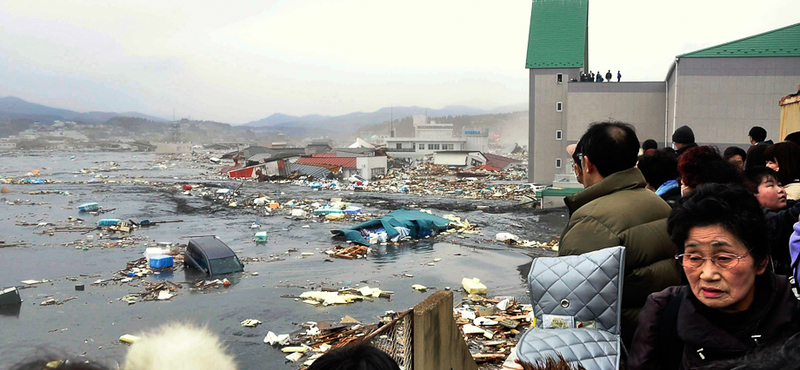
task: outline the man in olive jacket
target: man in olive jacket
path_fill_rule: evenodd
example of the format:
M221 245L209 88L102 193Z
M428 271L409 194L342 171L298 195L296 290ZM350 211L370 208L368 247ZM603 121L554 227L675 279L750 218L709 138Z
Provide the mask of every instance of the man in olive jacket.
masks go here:
M593 123L580 140L576 150L585 189L564 199L570 213L570 218L560 238L559 255L577 255L609 247L621 245L626 247L625 275L623 284L621 329L623 341L628 348L638 324L638 316L649 294L681 283L680 274L674 259L676 252L667 233L666 221L671 209L667 203L654 193L645 188L646 182L640 171L635 167L639 148L639 142L632 125L616 122Z

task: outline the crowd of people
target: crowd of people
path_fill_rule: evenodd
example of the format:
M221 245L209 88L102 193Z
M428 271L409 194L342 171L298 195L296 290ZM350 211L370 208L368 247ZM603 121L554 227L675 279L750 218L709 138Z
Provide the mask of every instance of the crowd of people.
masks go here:
M783 142L772 143L762 127L753 127L748 134L751 148L729 147L721 153L716 147L697 144L692 129L686 125L673 132L672 147L660 148L655 140L646 140L640 145L633 126L617 122L593 123L578 142L568 148L578 180L585 186L583 190L564 199L571 217L561 236L559 255L573 255L618 245L626 246L626 261L622 300L622 340L628 351L626 369L780 369L800 367L796 360L800 347L800 303L796 285L797 259L800 252L800 146L795 140L800 133L790 134Z
M596 73L590 71L587 73L581 72L580 78L580 82L612 82L614 77L610 69L604 75L599 71ZM618 70L616 74L617 82L620 82L622 77L621 71Z

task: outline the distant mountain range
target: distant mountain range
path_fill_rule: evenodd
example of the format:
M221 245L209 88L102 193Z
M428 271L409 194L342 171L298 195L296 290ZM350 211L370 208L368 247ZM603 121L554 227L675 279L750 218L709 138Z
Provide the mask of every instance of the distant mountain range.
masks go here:
M9 96L0 99L0 119L28 119L42 121L64 120L88 123L100 123L105 122L114 117L128 117L139 118L157 122L167 122L167 120L157 117L137 112L87 112L83 113L64 109L54 108L38 104L32 103L16 97Z
M438 109L413 106L407 107L385 107L373 112L358 112L335 116L326 116L315 114L300 116L294 116L278 113L273 114L266 118L233 127L263 131L272 131L301 136L309 135L313 136L352 133L365 126L381 124L387 122L392 118L399 120L413 115L426 114L430 117L463 116L508 113L528 110L527 102L486 110L464 106L448 106ZM115 117L137 118L157 122L168 122L168 120L137 112L79 112L32 103L16 97L10 96L0 99L0 120L26 119L42 122L51 122L55 120L64 120L88 123L104 123Z
M527 103L521 103L497 108L492 110L485 110L463 106L447 106L441 109L433 109L415 106L407 107L386 107L373 112L358 112L337 116L308 115L302 116L294 116L278 113L273 114L265 118L247 123L243 126L252 127L289 128L298 126L313 127L323 127L343 129L347 130L366 125L377 124L390 121L391 118L400 119L410 116L422 114L431 117L457 116L508 113L519 111L524 111L528 109Z

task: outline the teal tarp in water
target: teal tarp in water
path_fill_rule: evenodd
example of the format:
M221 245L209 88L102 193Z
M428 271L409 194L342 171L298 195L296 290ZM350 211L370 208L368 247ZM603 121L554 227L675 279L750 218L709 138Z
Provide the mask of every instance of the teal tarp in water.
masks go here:
M444 218L420 211L410 210L396 210L382 217L368 221L347 229L330 230L336 236L343 235L348 240L364 245L369 245L369 242L361 235L360 230L365 229L372 230L382 228L386 231L389 240L400 234L394 227L404 227L410 229L410 236L416 238L430 235L432 231L442 232L446 230L450 221Z

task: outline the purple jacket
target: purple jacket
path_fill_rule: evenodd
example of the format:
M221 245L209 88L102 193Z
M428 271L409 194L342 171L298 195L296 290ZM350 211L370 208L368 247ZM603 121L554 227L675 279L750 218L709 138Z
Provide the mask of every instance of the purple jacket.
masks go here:
M790 256L792 263L794 264L800 254L800 223L795 223L793 226L794 231L790 238L789 244ZM799 273L797 269L793 269L792 273L797 281Z

